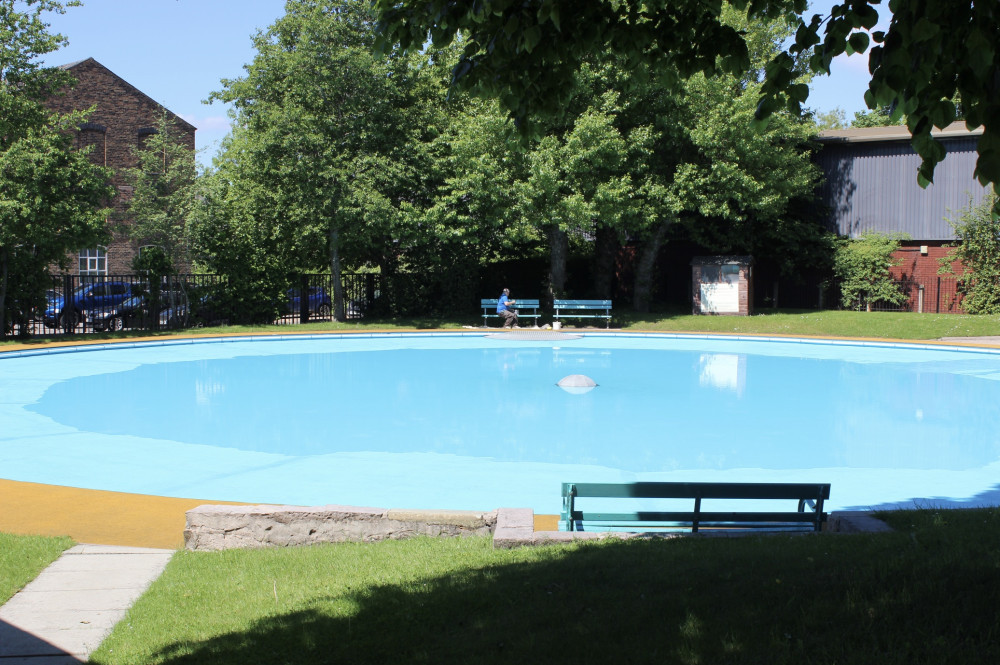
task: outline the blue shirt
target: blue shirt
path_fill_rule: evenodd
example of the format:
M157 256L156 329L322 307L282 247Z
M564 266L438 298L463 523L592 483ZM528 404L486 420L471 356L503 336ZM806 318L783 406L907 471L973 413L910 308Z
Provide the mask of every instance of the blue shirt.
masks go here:
M508 300L507 296L504 294L502 294L499 299L497 307L497 314L507 310L508 308L507 304Z

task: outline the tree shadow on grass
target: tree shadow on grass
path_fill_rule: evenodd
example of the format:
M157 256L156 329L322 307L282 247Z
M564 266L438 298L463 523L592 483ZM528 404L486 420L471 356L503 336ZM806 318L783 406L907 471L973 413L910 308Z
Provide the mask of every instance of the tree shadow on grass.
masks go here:
M250 629L199 642L173 643L157 655L170 665L273 663L687 663L827 663L1000 662L999 628L1000 577L980 552L949 553L947 570L940 569L940 556L927 557L929 547L949 547L946 541L893 533L876 536L815 536L766 539L700 539L622 543L557 550L541 560L463 570L455 574L315 599L307 609L260 619ZM983 548L998 545L996 533Z

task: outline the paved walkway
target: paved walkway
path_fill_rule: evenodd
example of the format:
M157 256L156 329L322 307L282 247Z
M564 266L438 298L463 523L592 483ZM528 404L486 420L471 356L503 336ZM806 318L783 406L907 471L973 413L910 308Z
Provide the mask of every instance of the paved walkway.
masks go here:
M0 665L63 665L84 662L147 587L162 573L174 550L100 545L78 545L71 548L0 608Z

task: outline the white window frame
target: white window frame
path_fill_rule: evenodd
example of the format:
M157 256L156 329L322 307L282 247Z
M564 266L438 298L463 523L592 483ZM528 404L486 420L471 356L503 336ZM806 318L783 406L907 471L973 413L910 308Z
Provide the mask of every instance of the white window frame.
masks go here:
M82 277L98 277L108 275L107 264L107 249L103 247L84 249L79 251L78 262L78 274Z

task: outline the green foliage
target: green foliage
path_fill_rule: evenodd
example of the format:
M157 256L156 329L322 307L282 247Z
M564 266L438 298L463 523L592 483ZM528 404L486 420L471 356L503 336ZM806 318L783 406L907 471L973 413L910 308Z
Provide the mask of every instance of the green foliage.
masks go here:
M859 112L855 112L854 117L851 123L851 128L866 128L899 125L905 125L903 118L894 118L892 111L889 107L882 106L874 110Z
M957 280L958 291L963 297L961 303L962 309L970 314L1000 314L1000 217L996 214L997 196L993 191L977 206L970 204L957 221L949 220L958 241L946 257L940 260L939 274L955 274L954 263L960 264Z
M898 305L905 303L908 298L891 276L890 268L901 262L892 255L899 247L900 241L908 236L901 234L890 234L868 231L857 238L843 240L837 249L834 262L834 271L840 283L842 305L847 308L871 311L874 304L882 302Z
M134 258L131 265L132 270L139 274L161 277L175 273L174 264L170 257L162 247L156 246L146 246ZM158 283L160 280L154 280Z
M708 2L697 0L624 0L584 3L562 13L556 0L452 2L437 0L373 0L378 17L379 47L387 53L398 45L405 51L422 51L429 40L436 46L444 46L464 35L462 57L452 71L454 88L497 98L528 135L540 136L538 118L563 117L570 107L573 78L592 54L607 49L620 54L629 70L650 72L635 77L637 85L652 77L670 91L679 91L681 81L696 74L740 76L751 68L752 45L745 34L725 21L724 9L746 10L751 24L795 15L797 27L787 49L775 54L767 64L756 115L759 126L782 107L799 116L808 95L808 76L829 73L832 60L839 55L869 51L869 70L873 72L866 99L869 108L889 107L906 116L914 147L923 159L918 179L927 184L945 151L930 135L931 127L944 127L957 117L952 99L959 93L969 127L984 127L976 173L983 184L1000 181L1000 104L995 93L995 75L1000 62L1000 49L995 48L1000 30L1000 4L967 0L892 0L889 30L870 32L878 22L880 0L845 0L832 6L828 16L813 13L807 0L732 0Z
M225 278L226 288L216 298L214 303L222 312L237 315L228 317L234 324L271 323L277 314L287 286L288 272L281 255L274 251L276 244L271 236L269 227L254 218L248 200L243 196L238 183L228 177L230 164L224 162L217 171L205 181L203 205L199 207L190 224L190 236L195 258L210 271Z
M231 276L246 269L230 261L251 261L250 271L280 284L298 270L329 270L337 290L341 266L377 268L392 290L380 302L395 315L468 306L476 299L478 267L511 256L536 256L549 250L551 292L563 290L568 255L578 248L606 259L595 271L595 290L609 291L615 251L624 239L642 243L654 260L666 226L683 218L695 226L713 219L713 237L748 252L769 251L786 259L797 255L774 238L794 237L797 250L811 237L796 228L807 223L785 211L812 191L817 171L808 159L809 124L781 112L765 133L749 130L766 63L790 32L787 19L754 23L726 7L725 22L745 35L751 66L735 75L695 78L666 87L645 60L635 65L608 48L589 53L565 92L574 114L537 124L541 140L525 144L496 101L470 98L457 88L444 105L447 73L460 59L467 37L441 50L428 49L405 57L395 50L378 59L370 54L374 33L368 4L355 0L299 0L288 5L288 13L256 39L258 54L244 78L230 81L215 96L235 105L235 128L216 163L210 204L197 224L198 258L214 271ZM233 253L244 237L254 237L254 247ZM647 288L655 261L642 263Z
M421 241L424 232L410 223L412 208L422 209L429 187L422 179L435 171L422 148L436 124L434 109L423 103L433 88L423 79L437 71L425 56L377 58L371 52L373 37L370 4L364 0L294 0L286 4L286 14L253 40L258 52L243 78L223 81L224 89L212 95L235 108L235 129L216 165L227 190L217 209L243 226L255 224L261 227L250 233L266 244L266 263L274 258L286 275L299 270L329 270L334 281L335 318L344 319L344 306L340 275L343 265L375 264L387 275L400 270L403 250ZM264 275L264 264L253 267Z
M44 306L45 277L48 265L64 262L68 251L99 244L105 236L103 208L115 192L109 185L110 171L93 165L86 154L72 149L73 131L85 120L86 114L76 113L59 116L48 113L42 102L72 80L66 71L39 66L37 58L60 47L66 40L47 31L46 13L63 11L63 3L46 0L0 0L0 337L10 333L15 323L25 323L32 311Z
M814 113L813 118L817 131L844 129L846 126L845 112L840 108L835 108L833 111Z
M138 244L147 248L143 253L148 253L150 246L158 248L168 263L153 274L168 274L186 261L188 225L201 198L194 152L189 146L183 144L178 132L165 111L157 120L154 133L148 135L144 145L133 149L137 166L121 170L121 176L133 187L127 210L127 217L120 226ZM143 266L147 271L153 266Z

